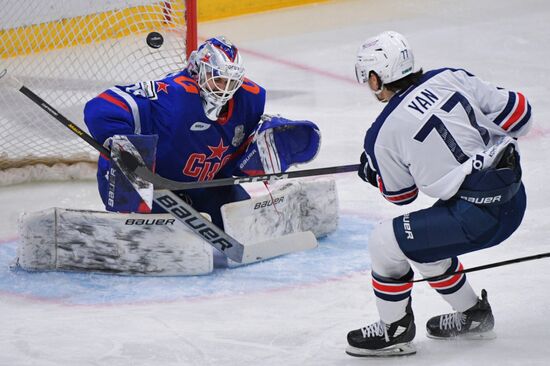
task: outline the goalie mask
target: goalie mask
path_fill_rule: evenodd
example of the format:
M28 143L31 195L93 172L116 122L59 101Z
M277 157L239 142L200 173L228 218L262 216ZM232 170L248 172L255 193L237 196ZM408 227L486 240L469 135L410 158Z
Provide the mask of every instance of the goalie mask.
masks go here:
M219 36L205 41L197 50L192 52L189 58L188 67L191 73L196 79L200 88L200 92L203 102L203 106L206 116L211 120L217 120L222 108L233 96L243 83L245 69L242 64L242 60L238 49L228 40L224 36Z
M387 84L405 77L413 72L414 66L414 56L407 40L401 34L391 31L387 31L375 36L367 39L360 47L358 51L355 67L357 80L360 84L368 83L369 75L371 71L375 72L379 77L383 85Z

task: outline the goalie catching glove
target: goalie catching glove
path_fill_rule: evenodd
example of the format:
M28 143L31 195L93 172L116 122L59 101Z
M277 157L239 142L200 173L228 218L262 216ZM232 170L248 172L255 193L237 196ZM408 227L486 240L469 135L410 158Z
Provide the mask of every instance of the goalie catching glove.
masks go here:
M290 120L279 116L263 115L261 121L252 135L252 141L239 161L237 175L259 175L285 172L291 166L308 162L314 159L319 150L321 137L319 128L312 122L303 120L299 121Z

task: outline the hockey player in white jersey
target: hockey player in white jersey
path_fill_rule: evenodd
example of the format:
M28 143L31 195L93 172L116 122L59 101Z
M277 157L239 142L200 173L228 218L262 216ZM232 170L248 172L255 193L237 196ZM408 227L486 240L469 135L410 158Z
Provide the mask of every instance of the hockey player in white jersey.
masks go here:
M484 339L493 337L494 318L484 289L479 299L463 274L453 274L463 268L457 256L496 245L510 236L520 226L526 207L526 198L521 176L517 138L526 134L531 124L531 107L523 94L493 86L462 69L444 68L425 72L415 69L413 53L406 39L397 32L384 32L365 41L358 50L356 72L358 82L369 87L378 100L388 103L366 133L359 176L377 188L388 201L400 205L411 203L420 191L439 200L431 207L407 214L379 224L372 232L368 244L372 262L372 280L380 321L349 332L347 353L353 356L374 356L399 355L416 353L412 341L415 335L415 325L411 302L413 267L422 277L443 276L429 284L451 305L455 312L434 317L427 322L427 335L432 338L446 339L460 337Z

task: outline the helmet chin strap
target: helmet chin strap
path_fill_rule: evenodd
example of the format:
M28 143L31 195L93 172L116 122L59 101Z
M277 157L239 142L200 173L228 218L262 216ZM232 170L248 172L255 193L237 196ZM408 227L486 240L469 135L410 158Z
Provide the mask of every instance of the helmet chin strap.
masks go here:
M377 73L373 71L372 70L369 74L369 79L371 76L371 73L375 75L377 82L379 86L378 90L374 91L373 89L373 93L378 101L384 103L388 102L389 99L383 98L381 95L385 88L385 86L381 79Z
M385 103L389 101L390 100L381 96L381 95L385 88L383 84L382 84L378 90L374 91L373 92L379 102Z

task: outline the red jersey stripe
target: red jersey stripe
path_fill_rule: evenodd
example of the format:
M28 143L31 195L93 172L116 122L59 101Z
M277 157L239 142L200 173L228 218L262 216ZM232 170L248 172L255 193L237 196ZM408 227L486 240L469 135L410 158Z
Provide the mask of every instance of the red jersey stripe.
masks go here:
M249 176L256 176L263 175L266 173L262 170L244 170L246 171L242 171Z
M416 189L415 187L412 191L402 194L395 196L391 196L385 195L386 199L393 202L401 201L412 198L413 197L417 195L418 191L417 187Z
M516 109L507 121L503 124L502 129L506 130L520 119L520 118L524 113L526 109L526 100L523 94L519 93L517 93L518 97L518 104L516 107Z
M105 92L104 92L98 96L98 97L103 99L107 101L124 109L125 111L130 112L130 109L125 103L118 99L110 95Z

